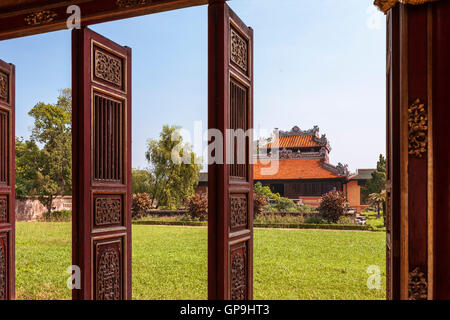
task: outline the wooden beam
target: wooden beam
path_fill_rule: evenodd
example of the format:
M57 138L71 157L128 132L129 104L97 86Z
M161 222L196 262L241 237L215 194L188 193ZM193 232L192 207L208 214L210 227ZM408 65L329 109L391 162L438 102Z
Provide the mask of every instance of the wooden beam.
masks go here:
M179 9L188 7L204 5L208 3L208 0L96 0L48 1L41 1L37 0L27 5L5 8L0 7L0 40L3 40L66 29L67 27L67 19L71 16L67 12L67 8L71 5L76 5L80 7L81 11L81 25L84 26L134 17L155 13Z

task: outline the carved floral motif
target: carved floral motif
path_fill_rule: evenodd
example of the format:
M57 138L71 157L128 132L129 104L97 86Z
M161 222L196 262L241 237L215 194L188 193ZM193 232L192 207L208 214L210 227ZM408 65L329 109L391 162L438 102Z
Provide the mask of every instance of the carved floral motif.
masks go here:
M246 248L245 246L242 252L240 251L232 255L231 270L231 300L247 300L247 288L246 265L246 256L245 252Z
M385 13L386 13L398 3L401 3L415 5L419 5L424 4L430 2L439 1L437 0L375 0L374 3L379 9Z
M231 55L230 57L232 62L233 62L241 68L246 72L248 71L248 46L247 41L242 38L234 29L231 29Z
M6 222L7 220L7 210L8 208L7 203L7 199L5 198L0 198L0 222Z
M149 4L153 1L151 0L117 0L116 2L117 6L121 8L125 8L134 7L142 5Z
M409 282L408 286L409 296L409 300L427 300L428 295L427 294L428 287L427 280L425 274L421 272L420 268L417 268L413 270L415 271L410 272L409 275Z
M8 79L8 75L2 72L0 72L0 100L2 100L7 101L8 99L9 86Z
M101 255L99 260L97 273L96 276L97 289L96 296L97 300L117 300L121 299L121 293L120 266L120 253L117 248L108 247L101 251Z
M54 12L49 10L43 10L43 11L32 13L28 15L25 17L25 21L28 25L32 25L32 26L44 24L52 22L56 17L57 13Z
M0 300L6 300L7 298L7 283L8 285L7 272L8 268L7 263L7 239L6 235L2 235L1 237L0 235Z
M95 50L95 75L96 77L111 83L120 87L122 86L122 61L118 58L99 50Z
M121 223L122 211L122 204L121 197L120 196L116 197L100 197L95 199L95 222L97 226L107 225L112 224L117 224Z
M422 158L427 151L428 129L428 116L424 104L423 105L418 98L408 109L408 121L409 151L409 155L419 158Z
M233 229L247 226L247 222L248 216L247 212L248 212L247 198L245 197L231 197L230 200L230 227Z

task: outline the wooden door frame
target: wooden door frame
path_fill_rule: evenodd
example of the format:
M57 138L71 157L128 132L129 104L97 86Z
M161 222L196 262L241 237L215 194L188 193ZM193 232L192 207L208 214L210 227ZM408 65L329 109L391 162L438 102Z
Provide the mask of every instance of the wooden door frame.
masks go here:
M394 276L402 278L393 280L398 286L391 298L396 299L406 299L411 298L411 287L421 288L419 284L425 282L427 287L426 299L450 299L450 249L449 184L448 170L449 156L449 140L448 127L450 96L445 84L450 82L450 59L449 54L450 42L446 37L450 28L449 18L450 10L449 0L425 1L430 3L416 6L399 4L395 1L376 0L387 12L395 4L399 7L391 12L391 17L398 9L398 29L395 34L396 39L397 75L390 79L389 86L401 95L388 100L388 118L394 121L388 129L388 136L394 134L394 129L399 131L399 141L390 141L389 148L399 151L390 168L395 171L388 183L388 192L391 197L392 213L395 217L398 238L398 273ZM207 4L222 3L226 0L155 0L149 1L123 0L58 0L36 0L28 6L5 9L0 8L0 40L10 39L35 34L61 30L66 27L67 6L71 4L79 5L83 13L82 26L160 12ZM426 164L409 153L410 149L409 141L411 135L408 131L408 111L424 104L428 117L427 141ZM428 181L425 188L415 189L417 172ZM225 194L221 186L213 185L217 194ZM416 297L421 296L420 288L413 293ZM419 99L420 103L414 105L415 99ZM395 63L395 58L387 63ZM405 1L413 4L417 1Z

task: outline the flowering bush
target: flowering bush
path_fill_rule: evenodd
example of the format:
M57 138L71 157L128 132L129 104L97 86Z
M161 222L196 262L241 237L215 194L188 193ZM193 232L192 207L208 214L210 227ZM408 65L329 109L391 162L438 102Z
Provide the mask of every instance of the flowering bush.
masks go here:
M320 201L319 211L322 217L326 220L331 223L338 223L341 216L343 216L346 211L347 207L347 202L345 197L343 193L338 191L332 191L322 196L321 203Z
M195 194L190 198L188 199L186 204L187 214L191 219L195 220L206 221L208 217L208 199L206 195L203 195Z
M152 208L152 201L150 197L147 193L137 193L139 194L134 194L132 198L132 217L138 219L143 217L146 213L146 212Z

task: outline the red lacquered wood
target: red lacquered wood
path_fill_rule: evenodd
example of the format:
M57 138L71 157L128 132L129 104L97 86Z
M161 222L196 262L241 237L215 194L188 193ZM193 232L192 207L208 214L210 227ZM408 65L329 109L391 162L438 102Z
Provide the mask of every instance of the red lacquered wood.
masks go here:
M80 266L82 274L82 289L73 291L73 299L131 299L131 49L117 44L86 28L73 31L72 38L73 70L73 264ZM116 127L112 120L115 116L112 105L120 109L120 125ZM113 148L113 140L120 140L121 146ZM119 168L120 174L112 174L115 166ZM101 63L103 68L96 68L96 63ZM97 59L97 51L101 57Z
M209 299L227 300L232 299L253 299L253 173L249 158L252 154L252 135L246 141L246 159L245 164L213 164L209 166L209 188L208 275L208 293ZM253 128L253 30L245 25L224 1L211 1L209 8L209 88L208 127L214 129L218 129L223 133L228 129L241 129L245 130ZM232 29L236 31L246 44L247 59L246 66L236 64L230 56L232 50L230 42ZM229 150L224 142L223 151L224 160L228 158ZM240 86L231 86L230 83L238 83Z
M6 96L0 95L0 111L2 119L0 126L1 133L0 148L0 158L2 165L2 178L0 182L0 270L3 281L0 281L0 300L10 300L15 299L15 66L0 60L0 72L2 77L7 81L6 86L7 92Z

